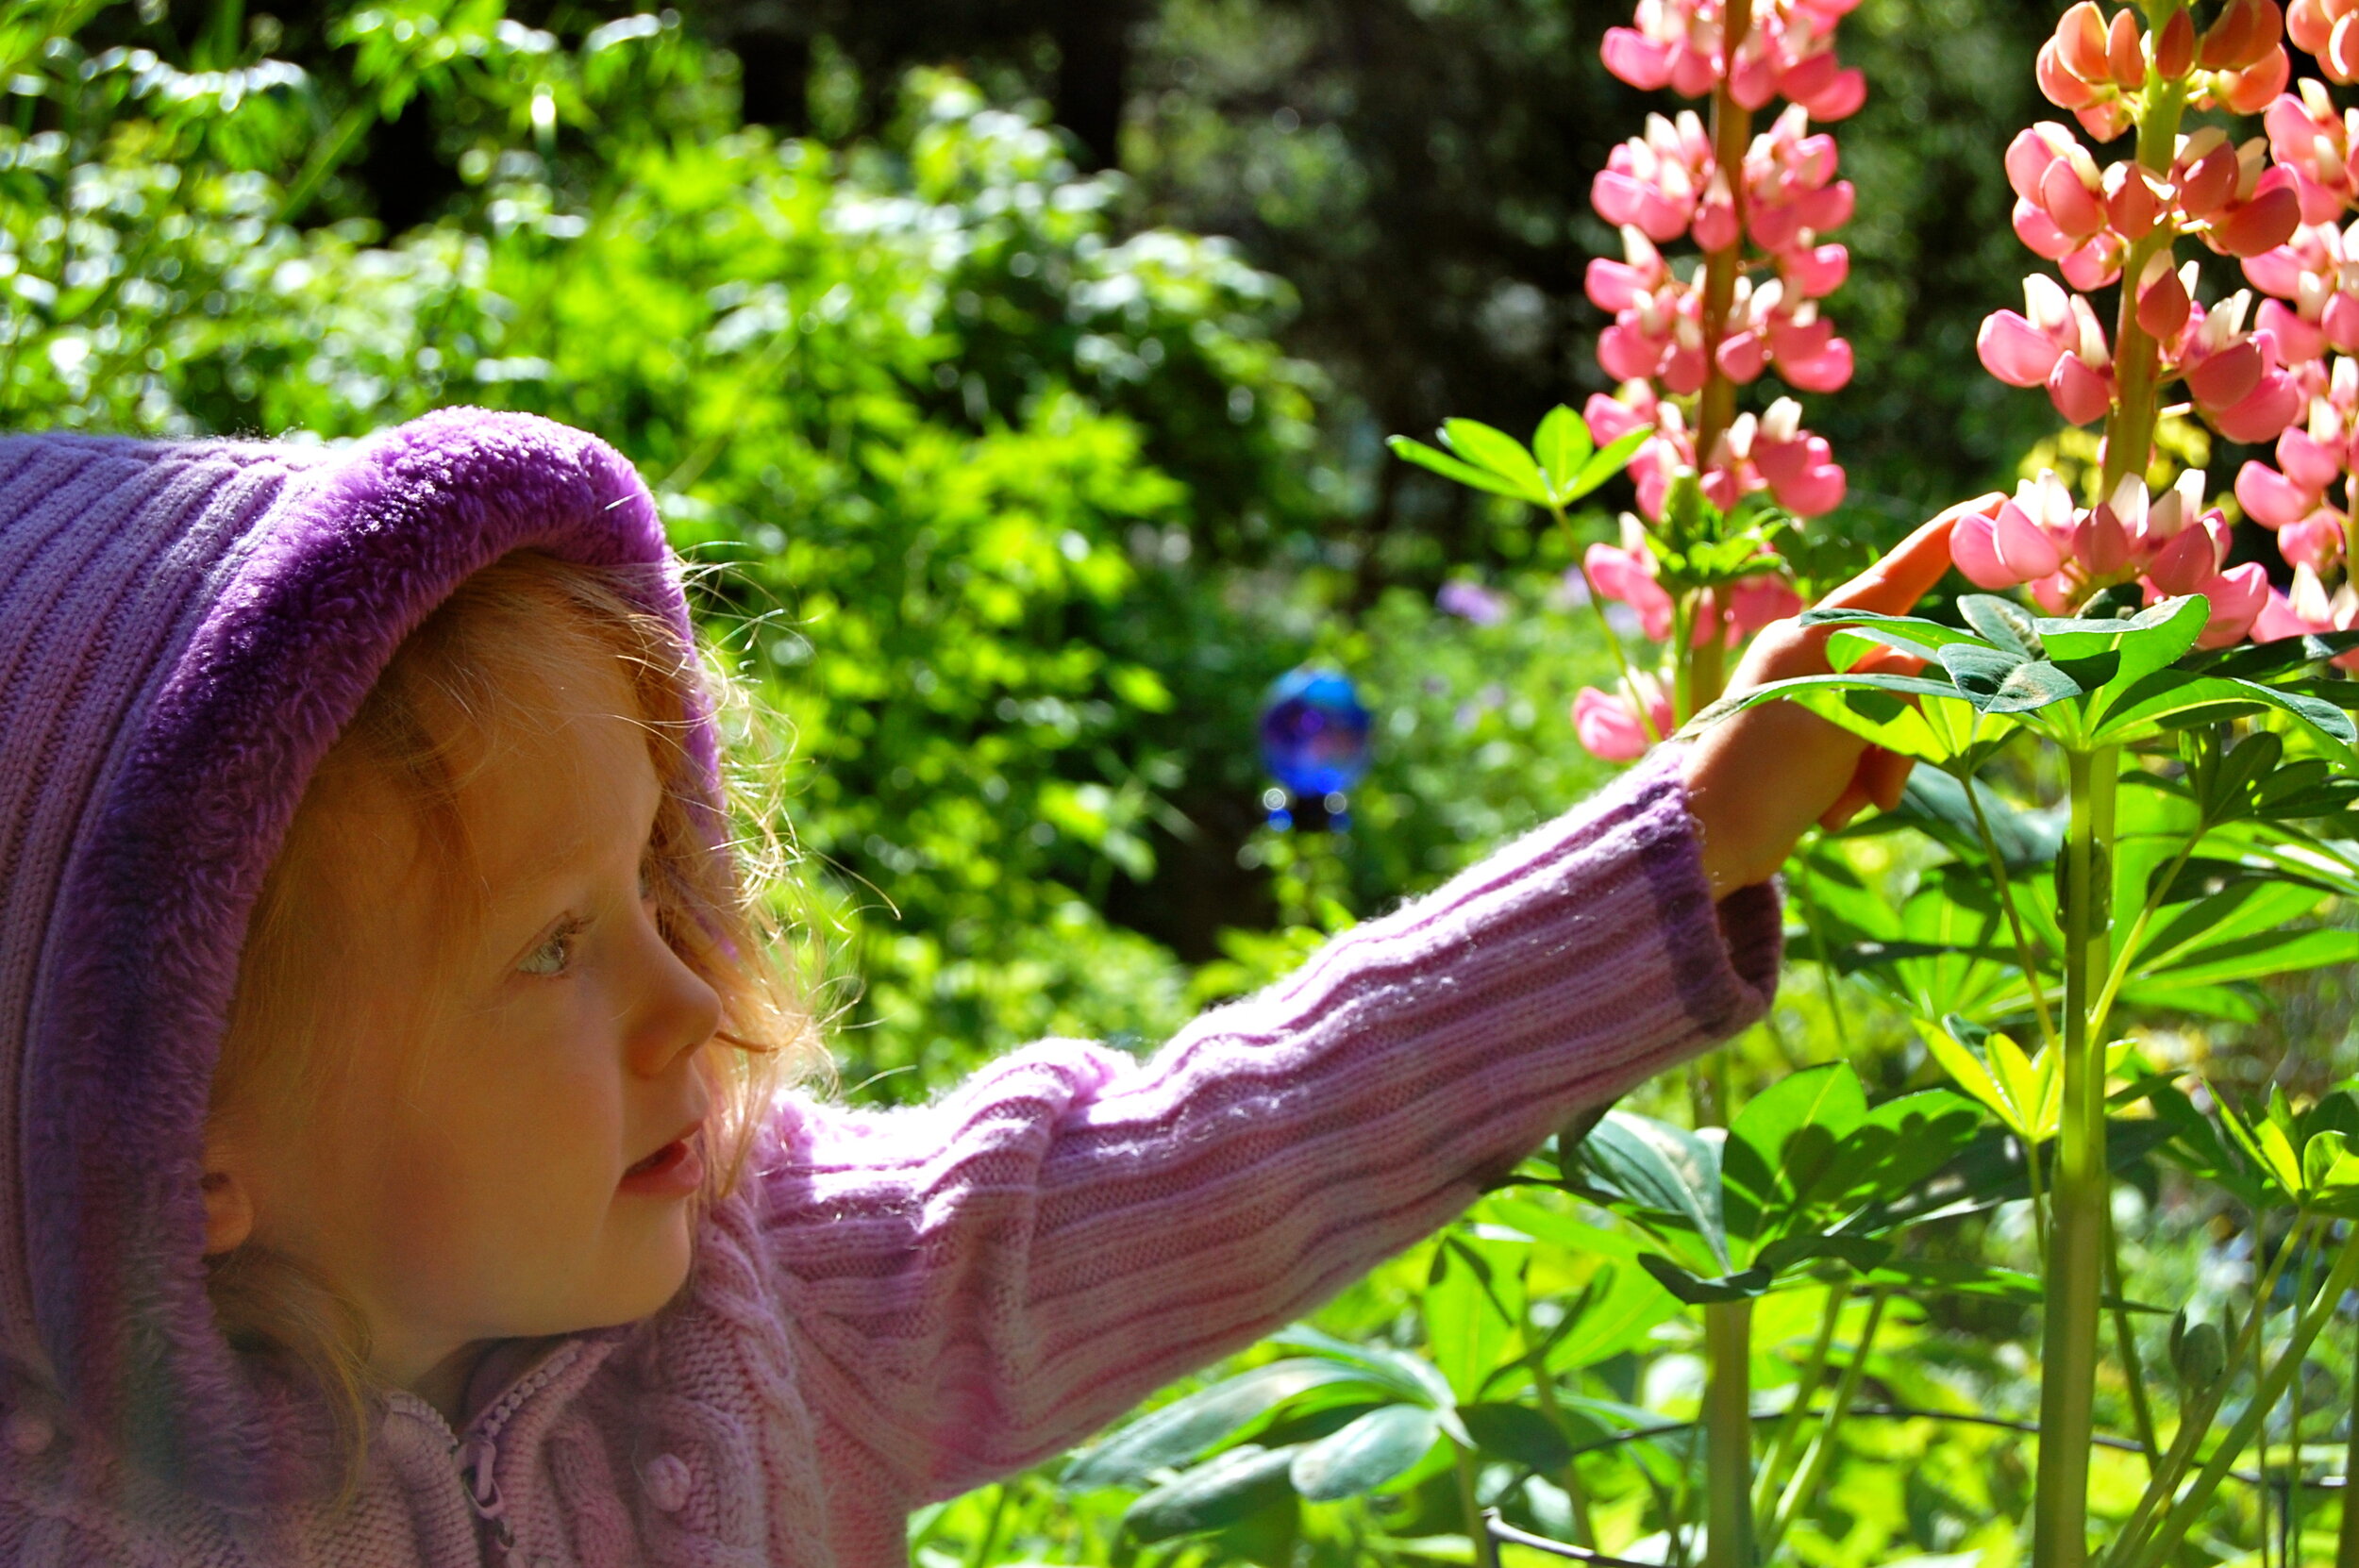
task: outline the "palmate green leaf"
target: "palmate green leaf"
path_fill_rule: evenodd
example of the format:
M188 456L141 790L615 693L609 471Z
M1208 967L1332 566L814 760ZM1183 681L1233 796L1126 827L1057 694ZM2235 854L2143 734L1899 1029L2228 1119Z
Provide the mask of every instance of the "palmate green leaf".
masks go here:
M1372 1491L1413 1468L1442 1436L1442 1426L1434 1410L1415 1405L1389 1405L1361 1416L1341 1429L1295 1451L1287 1474L1299 1495L1311 1501L1330 1501Z
M1293 1348L1307 1349L1362 1370L1374 1382L1409 1401L1446 1408L1453 1402L1452 1390L1441 1372L1421 1358L1374 1342L1361 1343L1343 1340L1305 1324L1297 1324L1270 1337L1271 1343Z
M1144 1415L1073 1460L1060 1476L1060 1485L1075 1490L1138 1483L1157 1470L1184 1463L1230 1433L1308 1390L1339 1383L1364 1383L1379 1388L1362 1370L1331 1359L1295 1358L1250 1369Z
M2063 842L2065 820L2058 812L2023 810L1986 785L1972 783L1973 801L1968 801L1968 784L1940 768L1913 768L1895 815L1914 819L1964 860L1977 860L1983 856L1982 828L1985 825L2004 864L2011 873L2041 868L2052 862ZM1977 820L1974 802L1982 807L1981 822Z
M2086 689L2072 672L2058 664L1996 649L1967 644L1949 644L1939 650L1938 659L1959 690L1979 712L2003 714L2028 712L2083 695ZM2106 669L2096 676L2100 681L2112 672Z
M1916 1293L1966 1295L2034 1306L2044 1298L2041 1281L2035 1275L1958 1259L1912 1258L1892 1259L1865 1273L1864 1284L1891 1287Z
M1581 1158L1638 1207L1667 1216L1698 1234L1724 1269L1730 1264L1722 1209L1720 1150L1690 1131L1652 1119L1615 1109L1607 1113L1580 1146Z
M1560 506L1585 497L1625 469L1652 434L1651 429L1638 429L1628 432L1594 454L1568 481L1557 480L1557 500Z
M1453 1239L1437 1247L1421 1304L1430 1359L1447 1381L1456 1401L1473 1399L1493 1370L1514 1331L1482 1276L1486 1269L1480 1256Z
M2293 716L2337 759L2359 764L2351 748L2359 734L2348 713L2319 698L2259 683L2165 669L2145 676L2108 704L2091 740L2096 744L2124 744L2167 728L2217 721L2272 709Z
M1991 594L1971 594L1960 596L1957 609L1966 624L1993 648L2026 659L2049 657L2031 615L2015 602Z
M1775 1285L1775 1271L1760 1265L1740 1272L1709 1278L1698 1276L1661 1254L1643 1254L1638 1261L1665 1289L1690 1306L1713 1305L1755 1298L1767 1293Z
M1992 1043L2004 1041L2014 1059L2020 1060L2022 1053L2007 1037L1983 1027L1952 1013L1937 1025L1920 1022L1919 1033L1930 1053L1964 1092L1989 1109L2010 1130L2035 1143L2045 1141L2049 1131L2038 1129L2039 1095L2022 1095L2020 1076L2004 1071L1989 1055Z
M2001 738L2014 721L2002 715L1977 715L1954 684L1929 675L1844 674L1772 682L1711 706L1694 719L1681 734L1697 733L1721 718L1766 701L1790 700L1876 745L1942 765Z
M1484 1456L1506 1460L1544 1474L1561 1471L1573 1458L1571 1446L1558 1428L1539 1409L1510 1402L1488 1402L1465 1407L1462 1411L1467 1430Z
M1266 1450L1256 1444L1243 1444L1224 1452L1133 1501L1123 1516L1124 1530L1139 1542L1149 1543L1222 1527L1240 1521L1293 1492L1289 1470L1299 1449L1290 1446Z
M1919 617L1842 609L1815 609L1804 611L1796 619L1803 626L1832 626L1840 628L1830 640L1831 659L1839 646L1854 649L1853 657L1865 646L1883 645L1928 659L1935 659L1942 647L1953 645L1992 646L1977 633Z
M1730 1126L1722 1155L1722 1207L1730 1234L1765 1243L1809 1217L1813 1194L1836 1159L1840 1143L1858 1127L1866 1115L1865 1094L1855 1071L1847 1063L1830 1063L1789 1075L1749 1100Z
M1444 443L1453 454L1475 466L1522 487L1524 493L1543 505L1550 497L1547 480L1532 454L1516 439L1484 423L1460 416L1444 420L1440 432Z
M1476 489L1543 506L1549 502L1545 491L1487 471L1411 438L1397 435L1388 438L1387 446L1396 456L1458 483Z
M2202 673L2241 679L2267 679L2325 661L2359 646L2359 630L2347 630L2239 645L2220 651L2203 660L2198 668Z
M1534 434L1532 453L1551 486L1563 492L1594 454L1593 438L1584 420L1569 407L1558 404L1543 417Z
M2201 595L2191 595L2153 605L2126 620L2034 619L2033 624L2051 659L2066 663L2112 653L2117 656L2117 670L2105 683L2110 692L2126 692L2155 672L2168 666L2190 651L2209 621L2209 604Z
M1872 1108L1844 1141L1818 1191L1845 1216L1838 1227L1847 1235L1873 1235L1874 1227L1863 1223L1858 1213L1865 1206L1894 1200L1922 1183L1962 1153L1983 1128L1983 1118L1967 1100L1944 1089L1930 1089L1900 1095Z

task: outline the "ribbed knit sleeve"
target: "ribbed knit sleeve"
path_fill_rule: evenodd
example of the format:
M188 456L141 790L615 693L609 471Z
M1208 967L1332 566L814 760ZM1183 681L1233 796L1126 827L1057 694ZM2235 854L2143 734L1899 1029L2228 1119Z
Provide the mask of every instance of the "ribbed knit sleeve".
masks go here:
M1296 1319L1379 1260L1447 1222L1498 1172L1568 1118L1745 1026L1766 1009L1781 956L1777 894L1749 889L1714 907L1671 747L1607 790L1414 902L1339 937L1280 984L1199 1018L1145 1063L1092 1044L1050 1041L1007 1055L928 1108L861 1112L800 1102L789 1106L761 1180L769 1266L803 1351L804 1393L824 1425L910 1505L951 1493L1067 1448L1161 1385Z

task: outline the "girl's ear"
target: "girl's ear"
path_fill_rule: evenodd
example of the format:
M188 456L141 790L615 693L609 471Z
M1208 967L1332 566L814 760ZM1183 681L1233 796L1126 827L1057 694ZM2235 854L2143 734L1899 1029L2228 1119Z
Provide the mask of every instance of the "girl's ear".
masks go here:
M254 1227L255 1214L251 1182L243 1175L244 1166L238 1141L210 1126L207 1132L201 1190L205 1219L203 1255L209 1258L233 1252L248 1240Z

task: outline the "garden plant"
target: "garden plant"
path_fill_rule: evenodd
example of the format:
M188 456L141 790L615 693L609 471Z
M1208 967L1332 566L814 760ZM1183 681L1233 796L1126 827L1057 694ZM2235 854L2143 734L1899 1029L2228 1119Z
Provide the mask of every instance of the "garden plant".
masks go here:
M2334 83L2359 78L2359 31L2326 6L2234 0L2199 25L2191 6L2070 7L2034 65L2042 92L2081 127L2043 121L2004 149L2018 238L2059 271L2025 278L2026 311L1992 314L1977 343L1985 368L2102 433L2080 497L2052 471L1960 509L1951 550L1976 592L1947 620L1818 610L1837 673L1720 697L1725 649L1793 605L1780 539L1841 499L1844 475L1788 399L1735 414L1736 392L1770 369L1797 391L1839 387L1851 360L1815 304L1843 281L1845 251L1818 237L1851 215L1831 137L1806 127L1855 110L1865 88L1832 47L1843 6L1644 5L1604 45L1609 67L1633 85L1709 99L1709 117L1655 118L1596 178L1595 206L1622 228L1627 257L1591 263L1590 296L1615 316L1598 351L1623 392L1544 421L1531 448L1467 421L1395 450L1442 474L1564 513L1593 433L1636 436L1640 511L1582 563L1588 594L1638 607L1668 678L1628 665L1614 692L1585 691L1575 717L1591 750L1620 757L1740 705L1791 699L1919 764L1913 803L1928 835L1954 855L1891 918L1871 897L1804 905L1812 934L1910 1011L1930 1053L2004 1131L2004 1164L2035 1213L2041 1309L2039 1441L2028 1543L2037 1568L2075 1568L2091 1559L2089 1488L2099 1361L2119 1356L2149 1480L2099 1555L2109 1568L2171 1563L2256 1440L2359 1279L2359 1106L2343 1091L2296 1113L2282 1095L2246 1109L2154 1063L2108 1026L2223 1006L2220 984L2351 958L2341 932L2285 928L2352 885L2358 773L2352 588L2359 295L2344 264L2359 128L2315 78L2291 94L2286 33ZM1700 1092L1698 1121L1724 1121L1717 1138L1618 1115L1561 1152L1562 1181L1665 1239L1642 1263L1707 1322L1708 1562L1761 1561L1816 1477L1811 1455L1780 1485L1809 1377L1755 1471L1748 1303L1805 1272L1872 1292L1865 1340L1888 1292L1913 1279L1894 1235L1916 1213L1903 1195L1973 1143L1976 1120L1942 1090L1868 1106L1840 1064L1788 1077L1728 1120L1723 1096ZM2172 1326L2173 1398L2140 1361L2113 1232L2114 1153L2129 1143L2232 1189L2273 1235L2270 1261L2240 1319ZM2175 469L2157 426L2192 416L2237 443L2275 442L2276 464L2245 463L2233 491L2293 568L2287 592L2256 562L2231 565L2232 528L2200 468ZM2200 247L2238 263L2249 285L2205 307ZM1829 1441L1855 1389L1858 1350L1814 1442ZM2337 1561L2359 1564L2359 1510L2346 1510ZM2304 1476L2297 1414L2287 1510L2299 1517ZM1655 247L1683 238L1699 253L1682 273ZM2233 1375L2250 1376L2234 1420L2221 1417ZM1782 95L1790 106L1758 136L1753 115ZM2239 142L2237 119L2260 113L2267 132ZM1949 1289L2009 1288L1962 1272ZM1844 1297L1831 1293L1819 1364ZM2091 295L2117 294L2110 328Z
M1621 242L1586 273L1609 392L1548 414L1527 439L1466 419L1397 453L1469 488L1507 565L1374 593L1328 539L1356 478L1321 440L1322 377L1281 346L1287 288L1224 243L1125 219L1121 181L1079 173L1032 107L945 71L865 87L818 51L812 102L880 104L874 134L777 135L733 119L728 61L668 10L526 25L494 0L396 0L327 8L321 71L293 65L244 5L217 4L189 42L130 6L35 0L0 15L0 422L180 435L260 428L348 436L451 401L532 409L600 431L644 466L700 582L708 633L767 705L736 720L742 744L799 759L784 806L811 872L803 929L866 990L842 997L845 1093L912 1099L1033 1033L1152 1040L1200 1004L1263 981L1364 907L1441 875L1648 748L1712 721L1747 639L1858 565L1864 515L1826 435L1856 352L1838 333L1857 202L1831 132L1877 87L1837 56L1842 0L1647 0L1603 41L1606 66L1665 108L1593 174L1592 203ZM2359 1101L2331 1068L2359 948L2358 658L2359 186L2359 23L2338 0L2104 8L2083 0L2022 71L2064 115L2000 147L2021 240L2046 263L1982 331L1983 365L2064 416L2017 489L1955 509L1962 592L1908 617L1817 615L1836 675L1775 690L1916 763L1899 809L1827 828L1786 868L1790 978L1771 1025L1541 1150L1442 1237L1082 1452L920 1515L911 1543L922 1568L1009 1562L1856 1564L2359 1565ZM1254 828L1253 700L1312 655L1350 667L1377 713L1376 765L1347 836ZM1266 879L1267 906L1195 963L1141 928L1145 894L1203 839ZM461 183L445 209L389 231L347 177L374 134L429 104ZM2239 1043L2283 1026L2293 1045L2273 1084ZM2277 568L2237 555L2273 532Z

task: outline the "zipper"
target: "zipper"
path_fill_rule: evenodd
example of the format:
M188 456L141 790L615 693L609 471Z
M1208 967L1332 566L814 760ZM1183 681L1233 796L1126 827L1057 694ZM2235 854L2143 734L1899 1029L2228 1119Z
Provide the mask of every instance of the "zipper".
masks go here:
M447 1449L458 1460L458 1477L471 1512L490 1532L496 1560L505 1563L516 1549L517 1538L507 1517L507 1506L495 1475L500 1434L526 1401L546 1385L579 1353L580 1341L570 1341L554 1350L472 1423L463 1440L454 1432L448 1421L424 1401L409 1396L420 1414L430 1417L445 1435Z

